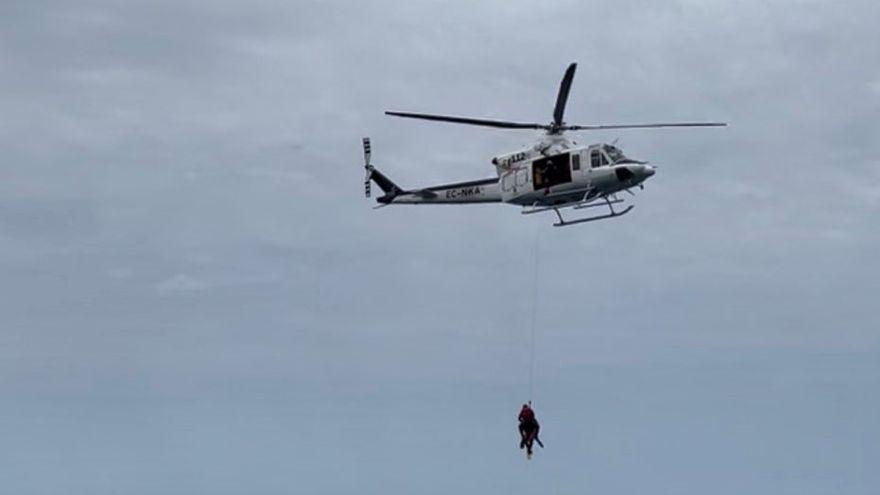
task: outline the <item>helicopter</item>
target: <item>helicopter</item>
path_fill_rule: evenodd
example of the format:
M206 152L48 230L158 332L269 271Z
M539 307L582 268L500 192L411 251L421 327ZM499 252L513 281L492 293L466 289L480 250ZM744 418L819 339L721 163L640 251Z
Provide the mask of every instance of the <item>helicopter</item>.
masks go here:
M720 127L728 125L723 122L681 122L577 125L565 123L563 118L577 63L571 63L565 72L559 88L551 122L547 124L483 119L432 114L391 111L384 112L388 116L507 129L531 129L545 132L533 146L494 156L490 162L496 167L497 177L411 189L402 189L371 164L371 143L368 137L363 138L364 164L366 172L364 183L366 198L371 196L371 182L375 182L384 194L376 198L379 208L395 204L451 204L506 203L523 207L522 215L554 211L558 219L554 226L566 226L622 216L630 212L635 205L627 205L615 210L614 205L626 202L617 195L623 191L633 196L632 187L644 188L644 182L656 173L656 168L647 162L628 158L615 143L579 145L564 135L565 131L575 131L675 127ZM560 210L567 208L577 210L607 206L608 213L566 220Z

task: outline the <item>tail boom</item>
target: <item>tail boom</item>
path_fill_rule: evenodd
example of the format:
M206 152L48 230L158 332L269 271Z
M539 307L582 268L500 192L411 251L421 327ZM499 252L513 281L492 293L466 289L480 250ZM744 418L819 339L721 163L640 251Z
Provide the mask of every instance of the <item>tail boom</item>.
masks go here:
M497 203L502 201L501 192L499 186L499 182L497 178L479 180L439 185L417 190L404 191L387 201L388 204L462 204L485 203ZM384 202L380 197L380 202Z
M376 198L377 202L383 205L394 204L460 204L501 202L502 198L498 178L493 178L439 185L417 190L404 190L396 184L371 164L371 146L369 137L364 137L363 142L365 177L365 196L371 197L370 185L373 181L385 193L381 196Z

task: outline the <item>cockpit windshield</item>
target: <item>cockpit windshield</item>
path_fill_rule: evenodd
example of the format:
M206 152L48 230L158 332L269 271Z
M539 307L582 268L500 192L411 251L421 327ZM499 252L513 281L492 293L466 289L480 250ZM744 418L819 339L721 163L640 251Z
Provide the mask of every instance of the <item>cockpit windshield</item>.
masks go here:
M620 149L616 148L615 146L606 144L603 149L612 163L617 163L626 160L626 158Z

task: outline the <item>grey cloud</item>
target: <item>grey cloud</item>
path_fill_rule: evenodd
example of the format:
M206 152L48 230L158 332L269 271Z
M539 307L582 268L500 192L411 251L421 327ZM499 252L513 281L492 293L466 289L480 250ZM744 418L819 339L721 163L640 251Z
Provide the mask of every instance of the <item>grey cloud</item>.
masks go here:
M209 288L210 284L186 274L178 274L156 284L156 289L159 294L168 294L183 293L203 290Z

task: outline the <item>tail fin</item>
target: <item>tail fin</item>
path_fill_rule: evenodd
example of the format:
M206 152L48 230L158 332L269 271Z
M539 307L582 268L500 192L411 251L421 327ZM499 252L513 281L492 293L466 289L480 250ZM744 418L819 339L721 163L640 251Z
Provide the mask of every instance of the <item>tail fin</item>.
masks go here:
M388 195L396 196L397 195L404 192L403 190L379 171L371 166L369 172L369 177Z
M365 196L369 198L371 194L370 185L371 181L375 182L382 190L385 194L384 198L388 200L396 196L404 191L392 181L379 171L372 166L370 162L371 156L371 146L369 137L365 137L363 140L364 155L366 175L364 180L365 192Z

